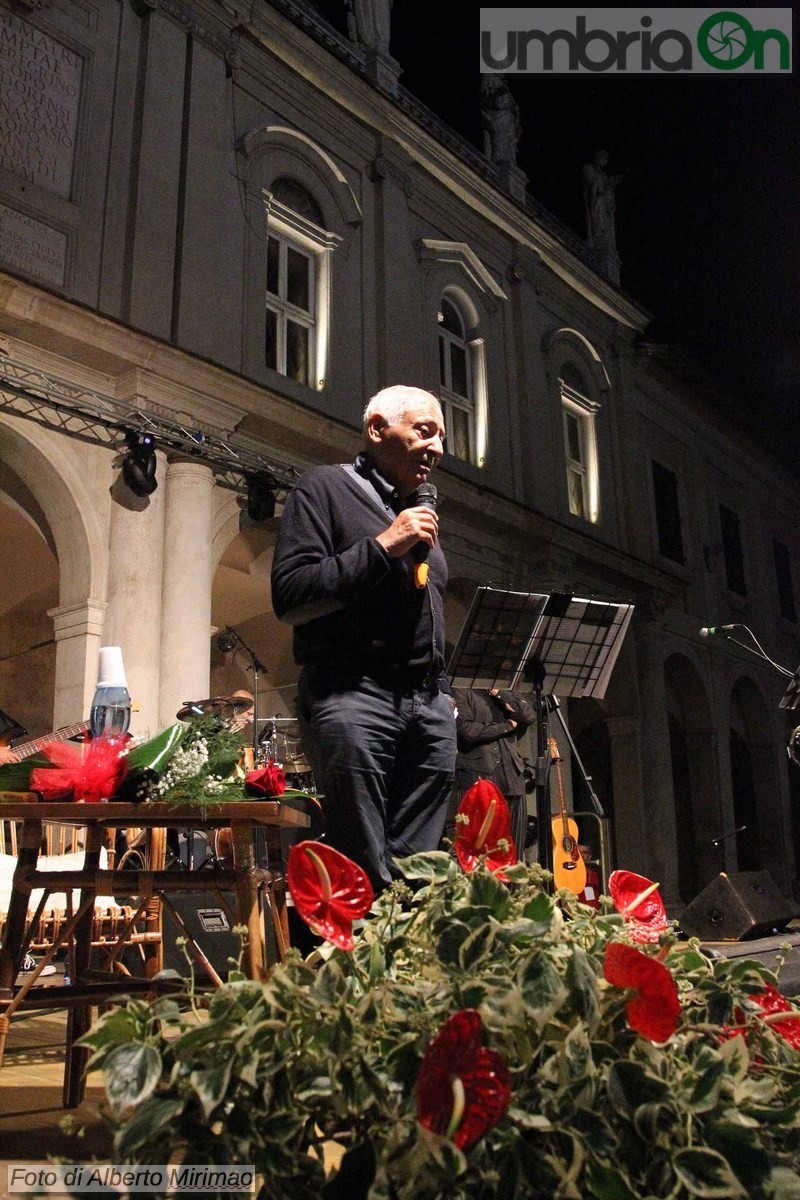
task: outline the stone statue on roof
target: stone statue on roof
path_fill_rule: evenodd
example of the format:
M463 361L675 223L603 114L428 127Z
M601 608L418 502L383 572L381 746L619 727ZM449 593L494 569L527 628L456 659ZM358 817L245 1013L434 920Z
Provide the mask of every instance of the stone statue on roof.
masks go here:
M481 114L484 154L497 165L516 165L517 148L521 132L519 107L504 79L498 74L484 74L481 83Z
M354 39L366 50L373 50L384 55L389 55L392 0L348 0L348 8L353 17L353 21L348 20L348 26L356 34Z
M583 185L586 216L587 238L595 263L599 270L614 282L619 284L619 260L616 247L615 212L615 191L624 176L607 174L609 155L606 150L598 150L594 156L593 162L583 167Z

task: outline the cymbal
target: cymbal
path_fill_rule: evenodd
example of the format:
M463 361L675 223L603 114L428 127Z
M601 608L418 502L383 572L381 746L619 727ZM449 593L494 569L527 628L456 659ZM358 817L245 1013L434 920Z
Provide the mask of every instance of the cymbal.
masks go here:
M238 713L252 707L252 700L245 697L232 696L230 697L216 697L185 703L176 714L177 720L185 720L194 718L204 715L211 715L226 719L234 717Z

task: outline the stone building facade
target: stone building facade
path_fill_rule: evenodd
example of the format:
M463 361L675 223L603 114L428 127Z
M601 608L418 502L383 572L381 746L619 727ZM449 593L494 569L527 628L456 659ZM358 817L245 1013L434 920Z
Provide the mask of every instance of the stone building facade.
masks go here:
M442 393L451 448L438 472L442 538L449 559L448 636L455 641L477 586L596 595L635 604L634 618L605 698L565 704L565 718L606 812L614 861L657 878L676 910L721 869L768 868L787 894L799 873L800 799L785 747L791 720L778 706L786 682L773 668L729 639L699 636L707 624L748 624L778 663L793 667L800 659L796 607L799 482L722 421L643 341L649 314L592 269L586 248L477 151L463 143L398 87L393 60L339 36L297 0L0 0L0 537L4 567L0 704L37 734L86 717L101 643L122 645L140 732L169 724L183 702L248 686L247 659L219 651L215 631L233 625L263 659L262 713L289 714L295 680L289 633L271 614L269 570L279 514L254 522L243 507L247 470L234 479L204 448L219 442L284 479L314 463L347 460L356 449L365 399L389 382L409 382ZM158 489L135 497L120 478L124 434L155 422ZM177 425L191 440L171 441L162 430ZM578 809L587 803L567 771Z

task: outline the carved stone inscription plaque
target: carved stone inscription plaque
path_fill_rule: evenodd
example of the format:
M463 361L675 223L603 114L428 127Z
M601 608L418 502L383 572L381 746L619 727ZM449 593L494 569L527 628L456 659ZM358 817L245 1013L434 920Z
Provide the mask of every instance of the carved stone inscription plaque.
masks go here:
M53 37L6 10L0 10L0 167L68 199L71 190L83 64L83 58Z
M64 233L10 207L0 204L0 261L12 269L17 269L34 276L49 284L60 286L64 284L65 276L67 239Z

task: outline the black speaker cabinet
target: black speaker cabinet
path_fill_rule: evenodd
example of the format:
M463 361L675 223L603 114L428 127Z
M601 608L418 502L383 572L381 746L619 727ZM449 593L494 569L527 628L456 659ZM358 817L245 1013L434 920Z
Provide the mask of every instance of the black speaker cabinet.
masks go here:
M240 939L232 933L231 922L217 895L212 892L187 891L169 893L169 899L184 922L190 935L200 947L212 966L224 981L231 970L230 958L238 960L240 949ZM191 955L196 981L203 983L211 978L187 947L176 945L176 939L185 935L165 905L162 915L163 933L163 967L175 970L185 978L190 973L185 954Z
M679 919L679 925L685 935L697 937L705 941L737 941L765 936L782 929L796 914L796 907L781 894L772 878L766 870L730 874L722 873L712 880L686 908Z

